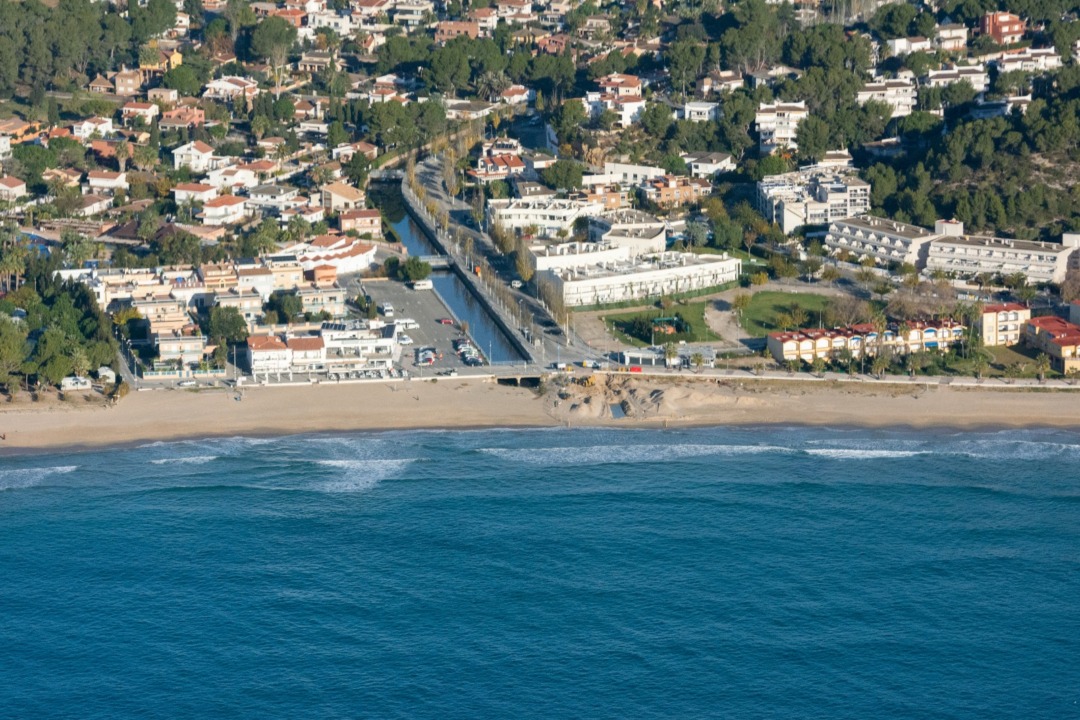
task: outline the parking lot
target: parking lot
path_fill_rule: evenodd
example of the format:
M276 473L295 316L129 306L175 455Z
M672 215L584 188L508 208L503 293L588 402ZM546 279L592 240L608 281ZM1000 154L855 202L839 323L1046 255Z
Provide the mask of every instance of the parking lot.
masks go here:
M409 319L416 321L417 325L401 331L414 342L402 348L401 366L414 374L422 371L415 363L416 352L421 348L435 348L436 353L443 356L432 365L422 368L423 373L437 373L451 369L462 370L465 366L453 348L453 340L463 336L456 324L448 325L440 323L440 319L453 318L434 290L413 290L402 283L391 281L369 281L364 282L363 289L380 307L388 301L394 308L394 322Z

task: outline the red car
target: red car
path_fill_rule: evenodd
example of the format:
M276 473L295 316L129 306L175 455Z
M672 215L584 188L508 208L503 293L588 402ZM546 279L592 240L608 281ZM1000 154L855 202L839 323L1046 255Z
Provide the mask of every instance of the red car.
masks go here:
M446 325L453 325L454 323L453 319L449 318L441 318L437 321L441 324Z

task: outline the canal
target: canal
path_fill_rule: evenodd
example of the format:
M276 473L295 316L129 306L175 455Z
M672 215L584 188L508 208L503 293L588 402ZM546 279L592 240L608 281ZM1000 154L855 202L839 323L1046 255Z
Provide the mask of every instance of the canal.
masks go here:
M492 319L484 307L453 271L435 271L431 277L435 291L457 320L468 323L469 334L479 350L493 363L521 363L524 359L497 324ZM381 210L387 222L407 249L410 256L440 254L408 213L397 182L374 182L369 185L368 194L375 206Z

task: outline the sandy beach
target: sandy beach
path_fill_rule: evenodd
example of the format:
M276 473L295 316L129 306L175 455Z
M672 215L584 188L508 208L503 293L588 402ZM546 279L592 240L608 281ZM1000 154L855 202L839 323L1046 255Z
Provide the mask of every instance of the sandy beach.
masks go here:
M247 389L241 402L227 390L168 390L133 393L111 409L94 400L28 402L27 398L0 407L0 452L107 446L147 441L237 435L274 435L326 431L432 428L579 426L644 426L786 424L975 428L980 427L1080 427L1080 398L1075 392L1012 388L956 388L917 384L843 384L707 378L631 378L624 376L599 376L595 387L550 387L542 397L532 390L501 386L489 381L446 379L437 382L381 383L328 386ZM628 417L613 419L611 405L622 406Z

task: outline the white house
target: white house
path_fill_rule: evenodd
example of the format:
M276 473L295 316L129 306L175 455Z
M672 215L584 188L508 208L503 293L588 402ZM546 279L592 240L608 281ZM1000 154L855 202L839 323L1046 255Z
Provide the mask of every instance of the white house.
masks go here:
M244 198L231 195L227 195L210 200L203 205L203 211L197 215L205 225L227 225L241 222L247 216L246 202Z
M81 120L73 124L72 128L72 132L75 137L81 140L85 140L96 134L101 137L105 137L114 132L114 127L111 118L92 117L87 119Z
M195 183L180 183L173 188L174 199L177 206L182 206L189 203L206 203L218 196L218 188L211 184Z
M914 111L917 101L917 88L913 79L902 78L900 79L886 79L868 83L857 93L857 101L861 104L871 101L881 102L889 106L892 110L892 117L904 117L909 115Z
M126 179L126 173L96 170L87 173L87 184L88 192L98 194L114 195L119 191L125 191L129 188Z
M213 154L213 147L201 141L195 141L173 149L173 157L174 169L179 169L186 166L195 173L204 173L214 168L217 160Z
M251 99L259 92L257 83L252 79L234 76L226 76L209 81L206 86L203 94L204 98L223 101L233 99Z
M712 102L692 101L686 103L679 109L678 114L679 119L696 122L717 121L720 117L720 107L718 103Z
M703 178L711 178L720 173L733 171L736 167L732 156L726 153L712 152L694 152L692 153L684 153L680 156L686 163L692 177Z
M10 176L0 177L0 201L12 202L27 194L27 187L25 182L18 178Z

